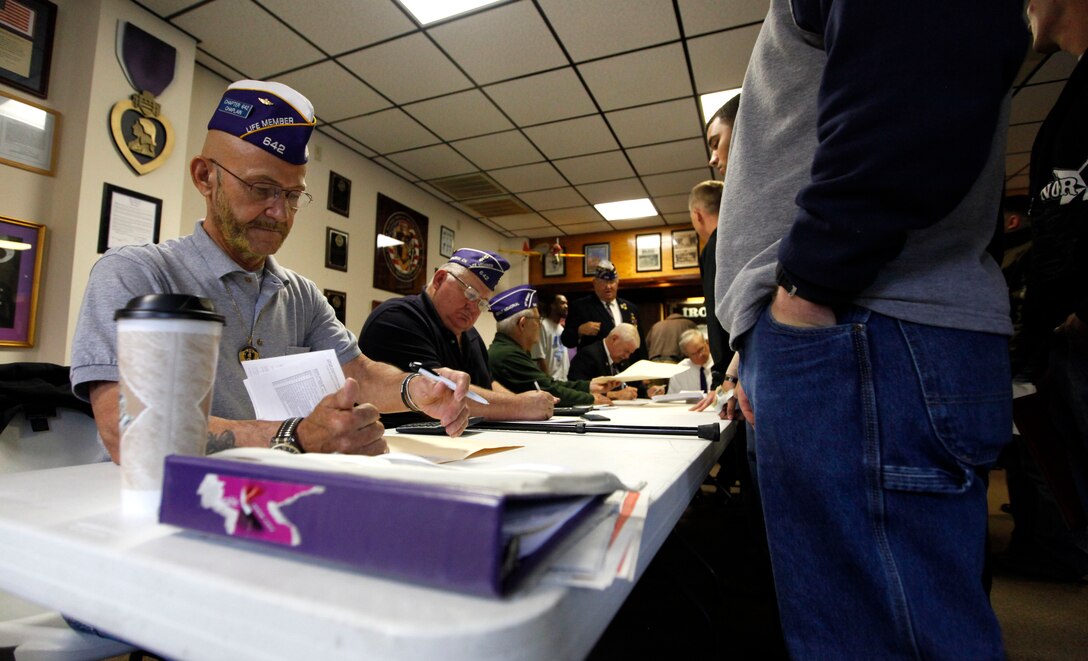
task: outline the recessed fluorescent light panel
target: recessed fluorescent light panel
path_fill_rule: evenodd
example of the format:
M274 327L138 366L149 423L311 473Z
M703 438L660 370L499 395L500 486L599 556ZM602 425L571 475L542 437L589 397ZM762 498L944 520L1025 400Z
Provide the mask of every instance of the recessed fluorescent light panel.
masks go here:
M648 198L641 198L607 203L595 204L594 206L606 220L611 221L648 217L657 215L657 211Z
M706 124L709 118L715 114L723 105L735 96L741 93L742 87L733 89L705 94L700 97L700 102L703 115L703 123Z
M400 0L401 4L423 25L427 25L449 17L498 2L500 0Z

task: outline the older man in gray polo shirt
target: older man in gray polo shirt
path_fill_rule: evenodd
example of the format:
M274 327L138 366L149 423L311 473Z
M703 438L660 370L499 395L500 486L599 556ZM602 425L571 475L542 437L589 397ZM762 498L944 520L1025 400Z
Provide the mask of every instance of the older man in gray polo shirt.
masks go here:
M367 358L358 348L354 335L335 319L334 312L312 281L279 265L272 256L287 238L297 211L312 199L305 191L307 144L315 123L312 104L298 92L282 84L244 80L230 85L212 116L203 149L190 163L191 178L206 201L207 214L191 235L157 245L131 246L108 251L96 264L91 273L73 343L71 376L75 394L92 403L100 435L114 460L120 462L118 418L118 372L113 314L133 297L150 293L188 293L211 299L227 320L221 339L207 451L212 452L235 446L269 446L272 439L288 434L295 450L376 454L386 450L379 413L415 407L440 420L450 435L457 435L467 426L467 374L450 370L440 370L455 382L455 391ZM286 421L256 421L246 392L242 360L329 349L335 352L347 378L344 387L323 399L308 417Z

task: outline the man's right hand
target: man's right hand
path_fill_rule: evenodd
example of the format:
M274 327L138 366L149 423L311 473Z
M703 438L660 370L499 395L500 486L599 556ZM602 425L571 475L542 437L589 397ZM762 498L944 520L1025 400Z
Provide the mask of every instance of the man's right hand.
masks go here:
M383 437L385 427L379 420L379 410L371 404L355 405L359 395L359 383L354 379L349 377L338 391L323 398L316 406L313 412L300 423L297 431L299 440L307 452L378 455L387 452L388 448Z
M516 397L519 414L516 419L531 420L546 420L552 417L555 403L559 400L546 391L534 391L521 392Z
M578 333L582 336L597 336L600 330L601 322L591 321L587 321L578 326Z

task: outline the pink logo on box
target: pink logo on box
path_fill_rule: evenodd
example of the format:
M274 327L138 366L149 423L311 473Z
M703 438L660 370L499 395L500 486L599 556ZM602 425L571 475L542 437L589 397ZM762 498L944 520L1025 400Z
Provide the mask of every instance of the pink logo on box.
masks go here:
M301 543L301 537L297 529L288 519L283 511L284 507L305 496L320 494L325 491L324 487L209 473L205 476L197 490L203 508L212 510L224 517L224 529L228 535L265 541L288 546L296 546Z

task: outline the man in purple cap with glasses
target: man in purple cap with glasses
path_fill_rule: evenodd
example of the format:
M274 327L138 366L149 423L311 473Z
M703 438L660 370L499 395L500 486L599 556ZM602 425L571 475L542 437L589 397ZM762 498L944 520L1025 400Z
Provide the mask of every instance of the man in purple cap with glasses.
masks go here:
M469 402L470 414L497 420L539 420L551 417L555 400L549 393L536 391L514 394L494 380L489 366L487 348L474 326L481 313L490 309L492 297L500 279L510 265L505 258L493 252L461 247L434 275L423 293L385 301L372 312L360 333L359 346L366 354L406 370L417 361L424 369L446 367L469 373L473 390L490 403ZM387 424L391 425L408 421L407 417L387 415Z
M418 378L362 355L353 334L337 321L333 310L313 281L283 267L273 258L291 230L297 212L313 198L305 190L307 145L315 124L313 105L300 93L280 83L246 80L230 84L212 115L201 153L190 161L191 179L206 201L206 217L197 223L193 234L156 245L128 246L110 250L93 266L73 342L71 378L75 395L91 402L101 438L115 461L119 462L119 393L114 312L134 297L154 293L186 293L210 299L227 320L221 338L209 429L208 453L236 446L270 446L301 451L377 454L386 450L379 412L406 410L410 403L441 421L450 435L460 434L467 424L467 374L443 370L456 389ZM243 360L333 349L348 379L339 391L324 398L308 416L280 421L257 421L244 384Z

